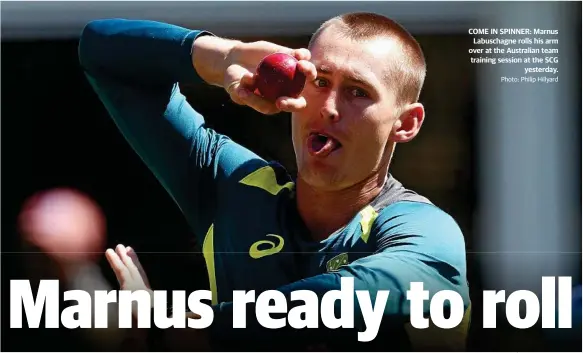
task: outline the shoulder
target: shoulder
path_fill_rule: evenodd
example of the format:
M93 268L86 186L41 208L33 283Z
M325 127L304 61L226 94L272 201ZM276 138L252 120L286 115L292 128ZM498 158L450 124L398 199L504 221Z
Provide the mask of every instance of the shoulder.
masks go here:
M429 246L436 246L447 242L450 246L465 248L463 234L456 220L450 215L434 204L428 199L405 187L393 177L389 175L382 191L370 206L375 210L376 216L371 231L378 238L393 238L405 234L409 235L419 244L425 244Z
M463 232L453 217L435 205L421 202L401 201L382 209L375 220L371 234L375 241L375 252L399 258L406 262L410 269L416 268L430 276L423 280L427 290L434 291L446 289L455 291L462 295L464 301L469 303L469 292L467 280L467 267L466 244Z
M398 201L379 210L376 225L383 228L390 227L396 227L401 230L408 229L415 232L432 230L438 233L444 230L454 230L461 233L459 226L453 217L434 204L414 201Z
M400 201L383 208L379 213L373 225L371 233L375 238L377 251L406 251L410 254L417 254L416 256L436 264L441 263L457 269L465 274L466 260L466 248L464 236L460 227L453 217L435 205L421 202Z

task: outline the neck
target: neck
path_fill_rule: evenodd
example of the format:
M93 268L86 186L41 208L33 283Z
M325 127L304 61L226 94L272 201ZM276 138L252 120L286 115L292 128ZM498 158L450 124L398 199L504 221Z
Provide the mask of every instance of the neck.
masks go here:
M309 230L314 240L323 240L329 236L334 232L348 223L358 212L372 201L380 192L386 180L386 173L378 172L361 182L346 189L330 191L317 189L312 187L303 181L301 177L298 177L296 188L298 212Z

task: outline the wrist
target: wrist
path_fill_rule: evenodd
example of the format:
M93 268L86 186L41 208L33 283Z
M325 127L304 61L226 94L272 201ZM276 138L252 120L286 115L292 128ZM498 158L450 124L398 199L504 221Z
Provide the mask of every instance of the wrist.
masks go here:
M194 41L192 53L192 58L193 66L199 76L208 84L216 86L223 87L225 73L228 66L228 61L232 51L240 41L226 39L214 36L205 35L198 38Z

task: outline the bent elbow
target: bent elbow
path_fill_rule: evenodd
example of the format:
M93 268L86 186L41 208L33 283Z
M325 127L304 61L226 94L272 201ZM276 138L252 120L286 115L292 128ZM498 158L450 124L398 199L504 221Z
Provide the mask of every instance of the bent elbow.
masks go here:
M78 47L78 59L81 66L85 71L92 71L98 64L101 57L112 55L111 51L107 49L107 41L105 40L112 32L112 30L121 19L99 19L91 21L85 25L81 32Z

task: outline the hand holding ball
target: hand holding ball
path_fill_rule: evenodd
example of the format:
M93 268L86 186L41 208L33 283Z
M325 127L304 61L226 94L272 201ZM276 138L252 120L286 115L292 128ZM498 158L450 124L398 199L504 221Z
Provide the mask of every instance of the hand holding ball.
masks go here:
M287 97L298 98L303 90L305 85L306 77L304 73L298 68L298 60L292 56L284 53L275 53L265 57L257 67L256 76L256 89L260 95L270 101L275 101L281 97Z

